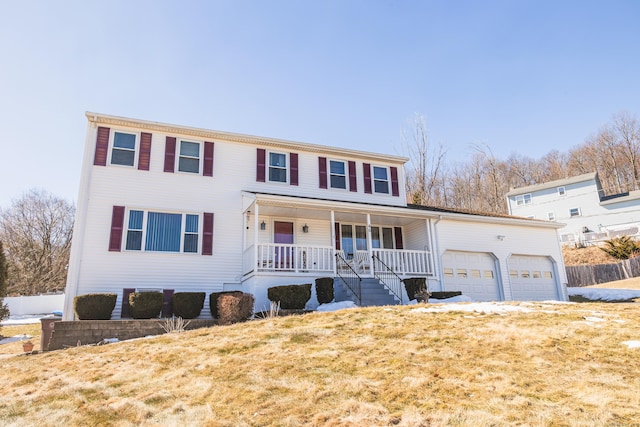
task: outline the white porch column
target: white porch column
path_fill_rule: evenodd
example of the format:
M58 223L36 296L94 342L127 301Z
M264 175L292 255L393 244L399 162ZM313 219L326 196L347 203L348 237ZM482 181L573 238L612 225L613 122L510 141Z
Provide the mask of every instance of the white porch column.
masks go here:
M253 223L254 229L254 255L253 268L255 271L258 267L258 248L259 228L258 219L259 211L259 207L256 199L254 203L254 219Z
M366 217L367 225L367 239L369 270L372 275L374 271L373 269L374 265L372 255L372 241L371 224L371 220L370 213L367 213Z
M330 215L330 219L331 225L330 223L331 231L331 246L334 248L333 253L333 273L334 277L337 275L336 256L335 257L336 249L335 244L336 240L335 225L335 212L331 209Z

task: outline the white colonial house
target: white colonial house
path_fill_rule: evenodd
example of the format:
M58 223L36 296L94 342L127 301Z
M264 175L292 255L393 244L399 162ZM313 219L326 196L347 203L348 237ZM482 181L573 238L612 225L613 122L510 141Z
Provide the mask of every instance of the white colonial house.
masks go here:
M426 277L431 291L460 291L476 300L566 300L566 278L560 248L556 236L557 223L511 217L474 214L406 204L404 157L201 129L92 113L87 113L88 126L69 269L64 314L64 320L73 320L73 297L85 293L108 292L119 294L113 318L121 317L130 291L162 290L169 299L173 292L240 290L254 294L258 311L269 306L266 289L276 285L313 283L316 277L335 277L338 297L350 298L361 304L408 303L400 280L410 277ZM318 305L314 294L307 307ZM203 309L201 317L209 317L209 310Z
M640 236L640 190L614 195L605 195L597 173L590 173L512 190L506 194L510 215L554 221L565 223L564 227L558 230L560 241L564 244L588 244L594 242L599 242L622 235Z

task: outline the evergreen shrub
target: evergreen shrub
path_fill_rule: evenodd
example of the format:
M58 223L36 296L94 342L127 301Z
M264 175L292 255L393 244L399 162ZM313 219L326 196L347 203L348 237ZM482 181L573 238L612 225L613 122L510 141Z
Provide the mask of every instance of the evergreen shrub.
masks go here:
M334 279L331 277L323 277L315 280L316 293L317 299L319 304L326 304L332 302L334 299Z
M426 283L426 278L422 277L417 278L408 278L403 280L404 285L409 301L416 299L416 294L422 294L427 292Z
M181 317L184 319L192 319L197 318L200 314L204 305L204 301L206 296L205 292L177 292L173 294L172 299L173 312L176 317Z
M219 324L226 325L247 320L252 316L254 304L254 296L251 294L239 292L240 293L227 293L219 296L217 302L219 317Z
M304 284L302 285L287 285L268 288L268 299L273 302L279 302L281 309L304 309L307 302L311 296L311 284Z
M209 295L209 301L211 316L215 319L219 319L218 304L218 299L223 295L235 295L239 296L244 293L240 291L224 291L222 292L214 292Z
M74 311L79 320L110 320L114 308L116 303L117 295L114 293L93 293L76 296L74 299Z
M130 314L133 319L146 319L157 318L161 311L164 297L162 292L134 292L129 295Z

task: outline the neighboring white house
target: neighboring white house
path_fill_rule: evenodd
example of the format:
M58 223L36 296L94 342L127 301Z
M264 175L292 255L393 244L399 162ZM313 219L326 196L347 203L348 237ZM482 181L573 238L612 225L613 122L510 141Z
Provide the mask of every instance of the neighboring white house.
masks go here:
M98 292L115 292L118 296L113 319L126 315L127 295L134 290L163 290L168 300L173 292L239 290L255 294L257 310L268 307L267 288L277 285L311 283L318 277L336 277L338 283L371 282L393 294L398 302L406 302L399 279L410 277L427 277L430 290L460 290L475 300L551 299L566 300L566 276L556 233L558 223L503 216L482 215L406 204L404 157L208 130L97 114L87 112L88 126L68 275L64 320L73 320L73 299L76 295ZM314 294L308 306L312 309L317 303ZM353 292L370 292L364 285Z
M560 241L564 244L581 244L600 241L623 235L638 236L640 227L640 191L605 196L597 173L590 173L565 179L514 189L506 194L510 215L554 221L565 223L564 227L558 230Z

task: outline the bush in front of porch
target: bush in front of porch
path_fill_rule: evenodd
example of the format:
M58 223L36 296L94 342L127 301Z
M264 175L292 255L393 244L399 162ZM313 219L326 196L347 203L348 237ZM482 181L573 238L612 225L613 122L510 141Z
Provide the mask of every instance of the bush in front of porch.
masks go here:
M285 285L268 288L267 293L268 299L273 302L279 302L282 309L297 309L301 310L304 309L311 296L311 284L303 284L301 285Z
M334 299L334 279L331 277L323 277L315 280L316 292L317 299L319 304L324 304L331 303Z
M172 302L173 312L175 316L185 319L193 319L199 316L203 307L206 294L205 292L177 292L172 295Z
M110 320L114 308L116 303L117 295L114 293L92 293L76 296L74 299L74 310L79 320Z

